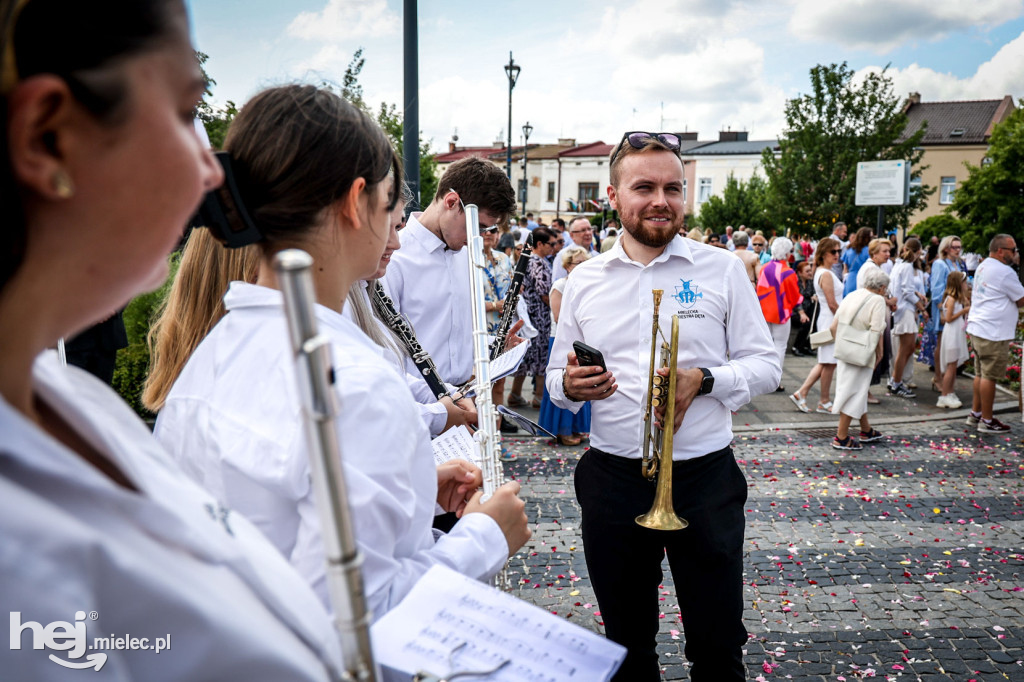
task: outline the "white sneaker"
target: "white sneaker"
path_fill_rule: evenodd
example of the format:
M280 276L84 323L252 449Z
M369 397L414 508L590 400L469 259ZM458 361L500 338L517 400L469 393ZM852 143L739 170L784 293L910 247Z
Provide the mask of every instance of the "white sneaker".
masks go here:
M955 393L948 395L947 398L947 407L954 409L958 409L962 406L962 402Z
M940 395L936 403L936 407L941 408L949 408L948 396L944 395Z

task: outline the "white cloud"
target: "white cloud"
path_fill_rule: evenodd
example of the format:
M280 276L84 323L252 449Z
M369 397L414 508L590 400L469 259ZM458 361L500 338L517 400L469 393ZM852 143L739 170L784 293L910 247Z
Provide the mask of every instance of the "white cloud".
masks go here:
M303 39L328 42L372 38L397 34L400 24L399 16L389 9L385 0L328 0L323 9L316 12L302 12L294 18L286 29L289 36Z
M833 42L846 47L871 49L883 53L908 42L938 40L955 31L976 27L987 28L998 26L1024 14L1024 0L854 0L847 2L827 0L796 0L789 24L790 33L804 40L822 42Z
M351 60L353 55L352 51L341 49L337 44L328 44L320 48L314 55L295 64L291 70L295 73L304 73L311 72L316 73L341 71Z
M779 22L776 10L750 0L717 1L711 0L638 0L627 6L605 10L594 43L604 52L594 56L608 63L607 80L614 98L625 105L618 125L652 129L661 125L670 130L698 130L702 139L716 139L719 129L748 130L754 138L772 138L781 127L785 95L764 73L765 48L750 37L764 32L766 26Z
M941 73L915 63L903 69L890 69L888 73L893 80L895 91L899 96L906 97L909 92L920 92L923 101L936 101L982 99L999 99L1008 94L1019 98L1024 92L1024 32L1002 47L990 60L980 65L974 74L965 78L961 78L948 73ZM858 71L858 76L867 71L881 71L880 67L874 66Z

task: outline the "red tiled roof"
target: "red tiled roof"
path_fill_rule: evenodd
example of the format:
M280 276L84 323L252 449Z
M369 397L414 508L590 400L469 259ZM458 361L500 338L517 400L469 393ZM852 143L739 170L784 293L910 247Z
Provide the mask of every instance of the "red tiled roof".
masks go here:
M530 144L528 148L528 153L529 159L535 160L556 158L561 151L567 149L565 145L549 144ZM522 147L512 147L512 156L513 160L521 160L522 156ZM502 149L491 155L491 159L505 160L506 156L506 151Z
M605 157L609 156L614 148L614 145L605 144L602 140L592 143L582 144L564 151L559 154L560 157L604 156Z
M459 148L454 151L441 153L436 156L435 160L440 163L448 163L469 157L487 158L493 154L498 153L505 154L505 148L496 148L491 145L486 147L475 147Z
M907 110L908 122L904 137L914 133L927 121L927 129L920 144L927 145L980 144L986 142L992 131L993 125L1013 111L1012 97L1007 96L1002 99L966 101L928 102L911 104Z

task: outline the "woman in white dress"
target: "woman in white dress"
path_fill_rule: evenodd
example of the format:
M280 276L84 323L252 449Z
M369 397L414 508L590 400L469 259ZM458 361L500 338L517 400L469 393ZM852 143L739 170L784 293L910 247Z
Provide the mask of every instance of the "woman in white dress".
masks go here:
M109 387L76 367L63 367L50 347L107 316L137 294L157 288L167 275L167 258L204 193L222 182L222 171L196 135L192 114L205 86L189 37L187 13L181 0L27 0L0 0L4 162L0 183L4 220L0 267L0 603L15 623L10 644L0 647L2 677L13 680L89 679L90 673L60 667L92 668L104 680L325 680L338 678L342 658L330 619L310 588L252 525L187 479L132 411ZM112 636L140 645L105 649L95 640Z
M831 270L839 261L841 246L835 238L827 237L818 242L814 256L815 269L814 278L814 287L818 302L818 320L815 331L829 330L835 312L843 299L843 282ZM817 364L812 368L803 384L790 398L801 412L811 412L806 399L811 388L820 379L820 399L815 411L824 414L831 414L833 405L829 398L832 380L836 367L834 355L834 344L830 343L817 347Z
M859 330L869 330L878 334L873 361L866 366L857 365L837 358L837 386L833 413L839 415L837 433L832 443L832 448L844 450L862 450L861 443L878 441L884 436L871 427L867 415L868 393L873 371L883 352L883 341L888 309L884 296L889 283L889 276L879 268L869 268L862 279L862 286L844 298L831 324L832 335L839 342L839 335L848 329ZM849 427L854 419L859 419L860 435L859 440L849 436ZM839 323L844 323L844 329L839 331Z
M960 271L953 271L948 274L946 287L940 309L942 317L942 321L945 325L940 345L939 360L943 368L942 393L937 402L937 407L958 409L962 404L955 392L956 369L970 358L965 329L967 316L971 306L970 286L967 281L966 274Z

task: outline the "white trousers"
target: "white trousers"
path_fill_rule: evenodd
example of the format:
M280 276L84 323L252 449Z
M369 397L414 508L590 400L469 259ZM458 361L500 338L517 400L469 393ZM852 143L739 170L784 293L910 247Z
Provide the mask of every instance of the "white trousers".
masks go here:
M791 329L792 318L781 324L768 323L771 333L779 357L780 369L783 365L784 361Z

